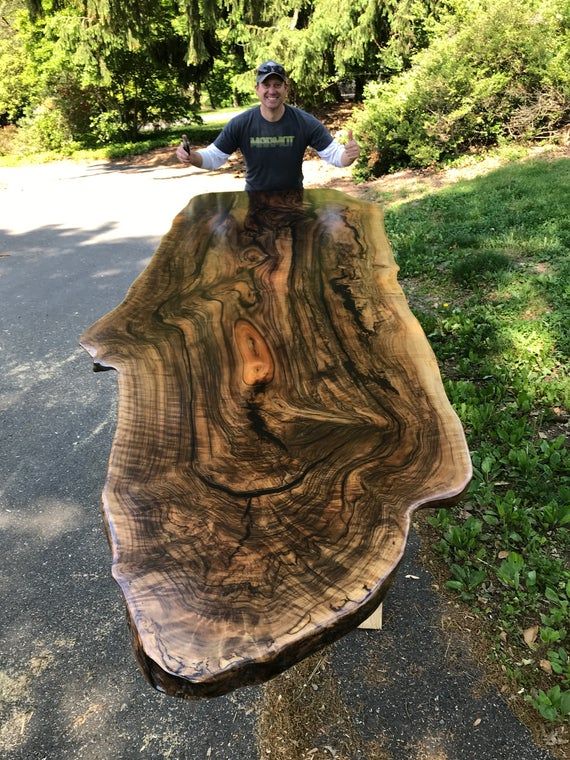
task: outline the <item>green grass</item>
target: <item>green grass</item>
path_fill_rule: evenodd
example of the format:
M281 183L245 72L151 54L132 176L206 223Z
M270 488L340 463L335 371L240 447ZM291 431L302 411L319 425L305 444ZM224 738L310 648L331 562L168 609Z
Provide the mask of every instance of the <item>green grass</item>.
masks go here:
M566 435L570 401L569 378L570 321L570 159L515 161L469 181L465 180L412 201L398 200L387 209L386 226L399 264L404 288L441 364L446 390L466 430L474 467L472 484L458 509L440 511L428 520L436 534L435 550L447 567L447 587L478 613L493 642L493 655L514 684L547 722L565 721L570 714L570 574L567 561L570 544L570 459Z

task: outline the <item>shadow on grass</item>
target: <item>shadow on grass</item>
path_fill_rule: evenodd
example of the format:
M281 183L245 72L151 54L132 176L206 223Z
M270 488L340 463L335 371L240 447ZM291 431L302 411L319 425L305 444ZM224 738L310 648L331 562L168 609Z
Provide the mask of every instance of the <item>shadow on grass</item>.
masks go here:
M530 161L511 164L471 180L463 180L418 200L403 204L386 212L387 227L404 277L446 272L464 256L464 249L501 252L517 263L553 261L566 256L570 243L570 206L567 189L570 184L570 161L566 159L552 161Z
M570 162L567 158L549 161L531 160L511 164L471 180L463 180L420 199L404 203L386 212L386 226L404 280L415 277L421 290L440 297L452 306L467 304L479 327L485 320L497 330L500 324L513 326L513 320L534 322L537 327L549 333L559 352L566 353L570 347L567 326L570 316L567 285L570 274L570 205L567 189L570 184ZM503 337L510 331L502 329Z

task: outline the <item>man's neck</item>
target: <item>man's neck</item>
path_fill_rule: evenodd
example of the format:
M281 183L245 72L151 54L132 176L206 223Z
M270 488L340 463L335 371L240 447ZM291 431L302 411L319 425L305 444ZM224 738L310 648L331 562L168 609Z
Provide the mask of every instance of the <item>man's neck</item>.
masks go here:
M286 105L282 104L279 109L266 109L261 103L260 108L261 115L264 119L270 122L276 122L280 120L283 116L285 112L285 106Z

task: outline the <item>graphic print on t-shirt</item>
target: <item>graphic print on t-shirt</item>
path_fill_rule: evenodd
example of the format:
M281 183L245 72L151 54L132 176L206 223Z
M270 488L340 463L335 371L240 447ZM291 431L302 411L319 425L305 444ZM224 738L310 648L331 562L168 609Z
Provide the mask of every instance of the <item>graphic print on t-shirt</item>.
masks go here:
M295 139L294 135L289 136L272 136L250 137L250 147L255 148L291 147Z

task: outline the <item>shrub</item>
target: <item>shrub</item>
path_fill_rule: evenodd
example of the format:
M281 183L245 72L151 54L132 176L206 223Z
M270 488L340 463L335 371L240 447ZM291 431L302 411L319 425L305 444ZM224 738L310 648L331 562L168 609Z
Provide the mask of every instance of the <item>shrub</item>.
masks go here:
M30 153L48 151L71 152L78 146L74 139L68 121L52 99L48 99L21 120L16 141L16 150L20 153Z
M366 174L378 174L407 165L424 167L454 156L475 146L496 144L503 136L540 136L563 124L570 111L570 13L564 0L456 0L454 11L436 25L430 46L416 55L409 70L385 83L373 83L367 87L364 109L356 116L357 131L364 148L360 172Z
M110 143L122 136L123 132L123 124L120 113L116 110L111 110L102 112L92 117L90 121L91 134L94 136L97 143L105 144Z
M215 60L212 71L206 79L204 85L207 92L210 105L213 109L236 106L246 103L252 98L253 78L249 71L242 75L234 73L241 67L233 56L226 54L225 58Z

